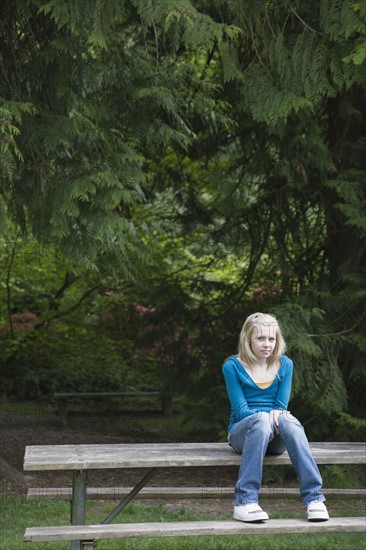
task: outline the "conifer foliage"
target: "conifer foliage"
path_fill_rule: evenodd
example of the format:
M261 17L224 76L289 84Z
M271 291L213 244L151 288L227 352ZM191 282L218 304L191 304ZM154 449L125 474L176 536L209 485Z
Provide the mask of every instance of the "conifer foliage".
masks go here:
M217 384L220 360L233 350L233 339L244 316L254 309L273 309L283 320L292 352L299 365L294 382L298 408L324 414L361 414L365 384L364 367L365 335L365 253L366 231L364 209L366 194L366 3L353 0L71 0L4 0L0 25L1 59L0 101L1 145L1 194L8 213L23 231L29 231L42 241L51 241L95 269L107 257L121 258L122 277L138 272L135 292L163 313L157 324L166 332L172 331L177 314L183 327L190 326L196 338L189 364L177 361L177 381L183 372L195 380ZM146 276L143 264L153 258L156 263ZM219 361L207 359L206 346Z

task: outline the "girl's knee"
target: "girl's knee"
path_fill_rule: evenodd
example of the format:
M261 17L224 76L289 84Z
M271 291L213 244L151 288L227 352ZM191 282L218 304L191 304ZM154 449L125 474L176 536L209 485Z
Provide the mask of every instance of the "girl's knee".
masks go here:
M295 417L288 411L286 411L279 415L278 420L279 427L281 431L284 431L288 433L297 433L300 431L298 430L303 431L303 427L299 420Z
M251 429L263 432L267 432L268 430L269 434L272 430L272 428L270 418L270 414L266 412L260 412L255 415L254 414L253 423Z

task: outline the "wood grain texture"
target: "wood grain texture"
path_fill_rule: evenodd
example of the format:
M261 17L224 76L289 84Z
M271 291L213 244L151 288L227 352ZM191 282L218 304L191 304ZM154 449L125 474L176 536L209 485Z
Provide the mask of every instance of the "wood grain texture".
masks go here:
M350 517L348 518L332 518L326 522L315 523L302 519L279 519L261 523L246 523L235 521L194 521L120 524L100 525L69 526L34 528L28 528L25 533L24 542L107 539L118 538L178 536L216 535L234 535L292 533L341 532L364 532L366 527L366 517Z
M210 499L233 499L234 487L199 486L195 487L145 487L134 497L138 499L194 499L203 500ZM70 500L72 495L72 487L36 487L34 488L29 488L27 494L27 500ZM120 500L130 493L134 487L87 487L87 498L98 500ZM260 497L270 499L276 498L287 499L300 499L300 494L299 489L293 488L270 488L262 487L260 490ZM321 489L327 500L336 498L347 499L366 499L366 489Z
M240 456L226 443L154 443L148 444L101 444L79 445L43 445L27 446L24 459L24 471L59 470L75 470L125 468L178 467L227 466L240 465ZM332 442L318 442L310 444L315 461L319 464L349 464L366 463L366 443ZM289 455L285 452L281 455L265 457L264 464L290 464Z
M55 400L64 399L101 399L117 397L159 397L169 395L165 392L154 391L138 392L122 392L117 391L113 392L72 392L56 393L52 396Z

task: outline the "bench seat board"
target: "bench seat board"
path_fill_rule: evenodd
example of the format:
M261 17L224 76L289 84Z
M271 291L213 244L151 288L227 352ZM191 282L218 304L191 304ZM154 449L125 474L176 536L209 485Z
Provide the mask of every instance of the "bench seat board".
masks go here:
M59 470L71 470L127 468L179 467L224 466L239 465L241 457L226 443L154 443L142 444L100 444L78 445L43 445L27 446L24 459L24 471ZM315 460L319 464L347 464L366 463L366 443L334 442L309 443ZM275 456L266 456L263 464L291 464L286 450L283 454Z
M55 393L52 397L56 400L81 399L101 399L119 397L167 397L170 395L167 393L155 391L139 392L117 392L88 392L80 393L76 392L60 393Z
M145 487L134 497L140 499L199 499L203 500L210 499L233 499L234 487L203 486L191 487ZM39 487L28 489L27 496L27 500L70 500L72 496L72 487ZM97 499L101 500L105 499L118 500L123 498L131 492L134 487L87 487L86 491L88 499ZM262 487L260 490L260 496L264 498L270 498L296 499L300 498L300 491L296 488L270 488ZM359 499L366 499L366 489L324 489L323 487L322 491L326 498Z
M31 542L73 540L88 540L117 538L176 536L215 535L244 535L286 533L345 532L364 532L366 527L366 517L349 517L347 518L332 518L326 522L309 522L304 519L278 519L260 523L246 523L228 520L222 521L194 521L147 523L113 524L107 525L66 526L54 527L38 527L25 529L24 542Z

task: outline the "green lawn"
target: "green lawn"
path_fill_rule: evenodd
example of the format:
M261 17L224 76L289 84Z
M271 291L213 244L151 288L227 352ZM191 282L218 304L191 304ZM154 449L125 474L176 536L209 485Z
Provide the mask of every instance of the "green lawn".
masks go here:
M248 550L284 550L300 549L307 550L366 550L366 536L362 533L327 533L310 535L270 535L252 536L196 537L149 539L135 539L97 542L97 550L198 550L203 548L209 550L236 550L240 548ZM2 500L0 514L0 550L19 550L23 548L27 550L64 550L69 549L69 543L32 543L26 544L22 542L25 527L69 524L69 504L65 501L50 501L28 502L18 497L9 497ZM161 505L131 504L116 521L130 522L182 520L194 520L198 517L183 505L179 511L168 511ZM88 503L88 523L99 523L114 506L112 502L94 501ZM364 515L364 501L350 501L342 504L347 506L347 510L342 509L342 515ZM200 515L199 519L218 519L214 515ZM272 513L271 517L278 517L279 513ZM286 514L287 517L293 517L297 514ZM359 510L359 514L355 514L355 510Z

